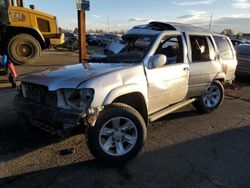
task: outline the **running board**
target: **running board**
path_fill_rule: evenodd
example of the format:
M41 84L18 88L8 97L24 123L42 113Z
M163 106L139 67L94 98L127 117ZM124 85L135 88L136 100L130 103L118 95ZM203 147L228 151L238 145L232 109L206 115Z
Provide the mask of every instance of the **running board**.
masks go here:
M149 122L152 122L162 117L179 109L195 101L197 99L190 99L183 101L179 103L173 105L158 112L156 112L156 113L149 116Z

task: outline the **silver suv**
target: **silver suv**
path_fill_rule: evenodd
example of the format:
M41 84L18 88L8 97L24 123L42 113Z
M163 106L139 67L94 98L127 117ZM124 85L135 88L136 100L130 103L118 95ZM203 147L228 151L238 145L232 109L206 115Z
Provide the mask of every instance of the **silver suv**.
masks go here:
M146 129L148 124L182 107L191 103L201 112L208 113L217 109L222 103L224 96L223 84L233 80L237 63L234 49L230 41L227 37L202 29L187 25L171 23L152 22L146 25L136 26L123 36L124 47L118 53L108 56L89 59L88 63L49 69L42 72L37 72L20 76L18 80L22 81L20 93L16 96L15 103L20 119L26 125L35 125L54 134L61 134L77 126L84 126L88 146L93 155L99 160L107 164L116 165L127 162L138 154L145 142L147 133Z

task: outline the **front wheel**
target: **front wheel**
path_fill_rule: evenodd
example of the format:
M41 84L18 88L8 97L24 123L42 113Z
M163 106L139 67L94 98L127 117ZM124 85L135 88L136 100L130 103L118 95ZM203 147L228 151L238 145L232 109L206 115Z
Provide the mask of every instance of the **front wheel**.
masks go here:
M203 95L199 97L198 98L193 104L196 109L197 107L197 110L203 113L209 113L219 108L223 101L224 97L224 88L222 84L218 81L214 81L207 89L208 90L204 91Z
M122 104L112 104L106 108L100 113L96 123L94 127L90 127L87 132L88 136L88 146L92 154L100 161L106 164L111 165L119 165L127 162L136 156L144 145L146 138L146 126L144 121L140 114L136 110L129 106Z

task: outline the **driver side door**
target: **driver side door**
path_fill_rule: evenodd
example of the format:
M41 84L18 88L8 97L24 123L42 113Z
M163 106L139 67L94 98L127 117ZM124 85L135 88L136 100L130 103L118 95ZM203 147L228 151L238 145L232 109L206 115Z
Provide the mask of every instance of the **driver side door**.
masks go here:
M189 71L189 66L187 56L187 52L185 42L182 35L180 33L174 34L164 36L158 48L153 55L161 54L167 56L167 62L162 67L158 68L154 68L148 69L146 67L146 73L148 80L148 94L149 114L152 114L165 108L172 104L174 104L184 100L186 97L188 91Z

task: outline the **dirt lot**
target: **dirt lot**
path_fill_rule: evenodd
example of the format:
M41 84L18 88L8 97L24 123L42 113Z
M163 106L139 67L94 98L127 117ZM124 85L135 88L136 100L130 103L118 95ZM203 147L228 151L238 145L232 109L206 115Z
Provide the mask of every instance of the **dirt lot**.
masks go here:
M194 108L190 105L173 114L167 116L156 122L149 125L147 142L143 150L137 158L123 166L115 168L103 166L97 163L89 152L85 143L84 135L79 132L68 138L61 140L39 130L34 130L31 136L19 135L18 123L12 103L13 98L16 93L16 89L9 89L10 85L1 76L0 84L0 187L242 187L249 187L250 183L250 85L250 78L240 78L237 82L241 90L227 89L227 95L221 108L214 113L202 115L197 113ZM18 73L40 70L52 65L59 65L77 62L77 54L66 52L45 52L39 63L33 66L17 67ZM61 149L68 149L74 151L66 155L62 155Z

